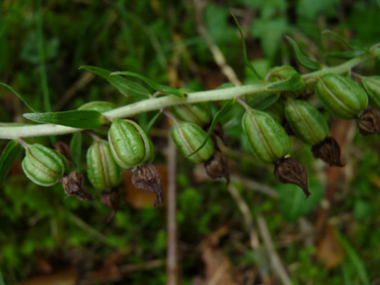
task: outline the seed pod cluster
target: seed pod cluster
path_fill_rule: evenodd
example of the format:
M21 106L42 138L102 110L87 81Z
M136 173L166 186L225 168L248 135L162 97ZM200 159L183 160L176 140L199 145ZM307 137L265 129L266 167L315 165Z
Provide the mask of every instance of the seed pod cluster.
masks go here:
M206 134L204 130L199 126L193 123L181 122L175 121L171 128L171 136L174 142L183 155L187 157L192 163L198 164L206 161L213 155L214 147L212 142L210 138L208 138L204 146L197 152L189 156L188 155L194 152L203 142L206 138Z
M149 138L138 124L130 120L114 120L108 133L108 139L113 157L119 166L125 169L133 171L138 167L150 162L154 160L154 152L153 145Z
M358 118L360 114L364 112L368 104L368 98L366 92L358 85L346 77L335 74L326 74L319 79L316 86L316 93L318 98L325 108L335 116L341 119L353 119Z
M22 162L22 167L25 174L31 181L38 185L46 187L54 185L61 182L61 180L66 170L68 170L68 164L65 158L61 154L54 150L44 146L40 144L33 144L26 146L25 156Z
M114 161L110 147L109 142L99 139L95 139L87 151L86 159L87 157L87 174L88 178L95 189L102 190L109 190L116 186L120 184L122 177L122 170L120 166Z
M247 109L242 118L242 127L251 148L253 155L258 159L264 162L275 163L289 152L290 146L289 138L282 126L268 114L264 112L252 109Z

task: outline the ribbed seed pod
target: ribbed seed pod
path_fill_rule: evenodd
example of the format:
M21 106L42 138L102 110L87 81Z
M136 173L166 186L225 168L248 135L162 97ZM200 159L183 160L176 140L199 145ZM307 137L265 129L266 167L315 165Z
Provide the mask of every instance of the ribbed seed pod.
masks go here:
M242 126L245 134L251 147L252 152L256 158L264 162L271 162L273 163L284 157L289 152L290 146L289 138L282 126L268 114L264 112L252 109L248 109L244 114L242 120Z
M295 135L305 143L310 145L314 145L323 141L326 137L329 131L327 123L325 119L321 113L314 107L307 102L302 100L293 100L288 97L285 107L285 115L288 122Z
M22 167L25 174L31 181L38 185L48 187L56 184L60 182L64 173L68 168L68 164L65 158L59 153L54 150L44 146L40 144L35 144L26 146L26 154L22 162Z
M86 158L87 160L87 174L88 178L95 189L102 190L109 190L116 186L120 184L122 177L122 170L120 166L114 161L110 147L109 143L107 141L99 139L100 140L94 140L87 152Z
M294 91L287 91L281 92L284 94L288 96L296 97L303 92L305 85L302 78L301 74L298 73L293 67L288 65L283 65L285 66L274 67L270 72L269 82L274 82L282 80L287 80L293 77L298 81L295 82L299 82L299 84L300 88L298 90Z
M361 77L361 81L365 90L367 93L369 97L370 105L375 108L379 110L380 110L380 76L372 76L370 77Z
M185 157L186 156L194 151L199 147L206 137L206 133L202 129L201 127L195 124L184 122L174 122L171 129L171 134L172 138L176 145ZM194 163L197 164L204 162L210 158L213 154L214 148L213 144L210 138L208 138L206 143L199 151L192 155L187 158Z
M121 167L132 171L146 163L153 161L154 157L154 148L149 138L141 127L133 121L129 120L114 120L108 133L108 139L112 153L114 159Z
M210 123L212 119L212 114L208 103L198 103L194 104L186 104L169 107L170 112L174 115L174 117L182 121L183 121L196 124L202 127Z
M358 85L349 79L343 76L335 74L327 74L318 79L316 87L316 91L318 98L327 110L331 112L335 116L342 119L353 119L358 117L366 108L368 104L368 98L366 92Z

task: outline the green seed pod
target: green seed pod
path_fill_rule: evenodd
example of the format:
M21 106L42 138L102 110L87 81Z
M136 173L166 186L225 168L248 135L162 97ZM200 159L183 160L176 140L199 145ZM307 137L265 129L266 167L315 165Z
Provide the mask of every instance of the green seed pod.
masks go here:
M174 122L171 129L171 135L173 140L184 156L186 156L194 151L199 147L206 137L207 134L203 131L201 127L195 124L184 122ZM187 158L194 163L197 164L207 161L213 154L214 150L213 144L210 138L208 138L206 143L199 151L192 155Z
M56 184L60 182L63 175L66 170L68 170L68 164L65 158L59 153L51 149L40 144L34 144L26 147L26 154L22 162L22 167L25 174L31 181L38 185L48 187Z
M169 107L170 112L179 120L187 122L196 124L202 127L210 123L212 119L212 114L208 103L198 103L196 104L183 104L175 106Z
M122 177L122 170L120 166L114 161L110 147L109 143L107 141L98 139L100 140L94 140L87 152L86 158L87 160L87 172L88 178L95 189L102 190L106 189L109 190L116 186L120 184Z
M283 100L277 100L276 102L271 105L267 108L263 110L265 112L272 116L278 123L282 124L283 121L285 117L284 112L284 103L281 101Z
M289 98L288 99L285 106L285 115L288 122L295 135L305 143L310 145L314 145L324 140L328 133L329 129L326 121L322 114L314 107L307 102L302 100L293 100Z
M252 109L248 109L244 114L242 120L242 126L245 134L251 147L252 152L256 158L264 162L271 162L273 163L284 157L289 152L290 146L289 138L282 126L268 114L264 112Z
M270 72L269 82L274 82L282 80L287 80L293 77L297 78L296 79L295 82L299 81L300 88L296 91L284 91L283 94L294 97L298 97L298 95L302 93L305 87L301 74L300 74L291 66L286 65L284 66L274 67Z
M353 119L358 117L366 108L368 104L368 98L366 92L358 85L349 79L343 76L335 74L327 74L318 79L316 87L316 91L318 98L327 110L337 117L343 119Z
M146 163L151 162L154 158L154 148L149 138L141 127L133 121L129 120L114 120L108 133L108 139L114 159L121 167L132 171Z
M85 104L78 108L78 110L92 110L100 112L100 113L109 111L117 107L115 104L105 101L94 101Z
M361 81L365 90L367 93L369 97L370 105L375 108L379 110L380 110L380 76L372 76L370 77L361 77Z

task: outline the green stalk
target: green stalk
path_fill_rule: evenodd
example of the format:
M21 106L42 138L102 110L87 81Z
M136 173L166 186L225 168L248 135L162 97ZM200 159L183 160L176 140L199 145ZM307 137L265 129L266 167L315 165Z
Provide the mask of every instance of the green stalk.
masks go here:
M162 109L174 105L195 103L200 102L221 101L239 97L245 95L252 96L256 96L261 93L269 91L268 88L272 85L280 82L265 84L258 84L241 86L224 89L218 89L214 90L189 93L186 98L181 98L174 96L168 96L156 98L152 98L114 109L110 111L103 113L110 120L123 118L133 116L145 112ZM11 126L0 127L0 139L12 139L20 137L44 136L53 135L61 135L84 131L81 129L72 128L58 125L48 124L39 124L41 125L17 126ZM333 73L340 74L348 71L355 66L371 58L380 56L380 48L376 48L372 53L356 58L350 60L340 65L332 67L325 68L321 70L303 75L303 79L307 79L311 80L316 76L321 76L328 73Z
M44 42L43 38L42 23L42 0L38 0L38 7L37 28L38 38L37 42L38 46L38 52L40 61L41 79L41 86L43 93L43 98L44 108L45 112L51 112L51 106L48 87L46 70L45 61Z

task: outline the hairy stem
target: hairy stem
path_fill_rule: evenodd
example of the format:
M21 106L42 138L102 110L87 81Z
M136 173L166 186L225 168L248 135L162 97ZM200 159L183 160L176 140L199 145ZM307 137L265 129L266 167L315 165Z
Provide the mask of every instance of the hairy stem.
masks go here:
M138 114L150 111L159 110L174 105L226 100L239 97L245 95L252 96L256 96L261 93L271 91L268 89L273 83L261 84L248 85L222 89L189 93L186 98L179 98L175 96L168 96L148 99L135 103L114 109L110 111L103 113L109 119L114 119L130 117ZM74 128L51 124L41 124L39 125L17 126L8 126L0 127L0 139L12 139L20 137L44 136L53 135L60 135L73 133L83 131L83 129ZM370 53L350 60L340 65L332 67L327 67L321 70L306 74L302 76L307 83L315 79L313 78L329 73L333 73L340 74L348 71L355 66L371 58L380 56L380 47Z

